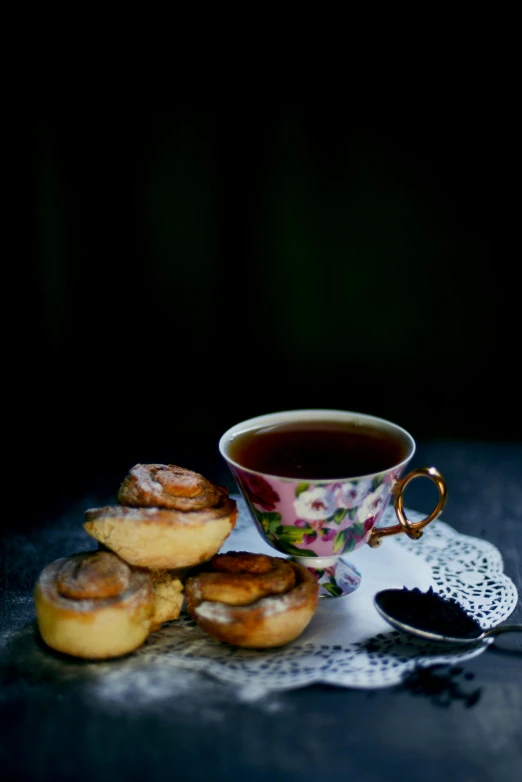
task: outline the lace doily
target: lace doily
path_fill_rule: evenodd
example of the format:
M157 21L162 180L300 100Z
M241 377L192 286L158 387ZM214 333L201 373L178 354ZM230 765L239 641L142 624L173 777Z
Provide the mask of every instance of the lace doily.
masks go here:
M155 664L203 670L223 681L262 692L289 689L315 683L321 683L358 688L378 688L396 684L419 665L427 666L438 663L452 664L480 655L487 647L487 642L470 647L447 647L405 636L393 630L378 614L373 605L373 594L384 588L418 587L425 591L430 585L438 592L455 598L486 628L506 620L516 607L518 597L515 585L504 573L501 553L489 542L460 534L442 520L430 524L419 541L410 541L404 534L388 539L379 550L365 547L350 554L350 560L362 574L362 584L354 594L338 599L322 599L310 625L296 641L281 649L254 651L227 646L209 637L183 611L179 620L166 625L148 638L144 646L135 653L143 664ZM274 555L255 528L242 499L236 496L240 511L237 526L221 550L245 550ZM385 513L382 525L393 523L394 511L390 506ZM424 515L408 509L407 517L415 522Z

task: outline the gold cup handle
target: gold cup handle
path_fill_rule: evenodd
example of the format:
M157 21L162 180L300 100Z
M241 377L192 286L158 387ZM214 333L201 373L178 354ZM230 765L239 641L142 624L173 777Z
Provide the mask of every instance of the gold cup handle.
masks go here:
M413 540L419 539L423 534L422 529L440 515L445 505L447 497L447 488L444 478L435 467L414 469L402 479L398 480L393 489L395 511L400 523L390 527L372 529L368 543L373 548L380 546L384 537L404 532ZM418 522L410 522L406 517L404 512L403 495L405 489L409 482L418 477L428 477L436 484L439 495L437 505L428 517Z

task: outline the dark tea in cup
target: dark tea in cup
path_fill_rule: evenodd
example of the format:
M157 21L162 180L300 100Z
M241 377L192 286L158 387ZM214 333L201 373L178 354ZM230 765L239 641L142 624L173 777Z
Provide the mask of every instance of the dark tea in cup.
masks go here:
M239 433L231 440L228 451L229 457L244 468L265 474L298 479L321 480L363 476L382 472L402 462L409 455L410 445L406 438L371 426L350 421L311 420L277 424L252 428Z

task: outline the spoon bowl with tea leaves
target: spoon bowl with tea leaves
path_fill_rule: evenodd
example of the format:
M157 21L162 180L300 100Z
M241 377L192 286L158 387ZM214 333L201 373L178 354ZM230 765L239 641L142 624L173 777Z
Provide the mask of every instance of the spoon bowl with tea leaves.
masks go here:
M512 632L522 632L522 624L510 624L500 625L484 630L474 617L470 615L460 603L453 598L446 597L433 591L432 586L424 593L419 588L408 589L404 587L400 589L387 589L377 592L374 598L374 604L378 612L391 626L400 631L429 641L459 645L470 645L485 641L491 642L496 635Z

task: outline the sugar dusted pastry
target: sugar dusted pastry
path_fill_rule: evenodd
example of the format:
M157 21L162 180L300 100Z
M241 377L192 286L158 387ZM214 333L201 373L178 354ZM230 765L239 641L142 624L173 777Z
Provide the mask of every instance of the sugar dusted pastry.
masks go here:
M282 646L296 639L310 623L317 607L319 588L318 582L306 568L297 563L281 558L247 552L231 552L215 555L209 563L200 567L193 575L189 575L185 584L186 606L191 616L205 632L219 640L232 645L258 649Z
M225 487L213 484L199 474L175 465L137 464L129 473L120 486L117 505L90 509L85 512L84 528L94 538L132 565L155 569L174 569L194 566L211 558L221 547L235 525L238 513L237 504L229 495Z
M103 551L88 551L55 560L42 571L35 586L34 595L37 622L42 638L48 646L62 653L89 659L107 659L123 655L137 649L148 635L154 620L155 596L151 577L146 573L135 570L112 553Z
M168 508L181 511L192 511L205 509L214 506L219 503L223 491L222 487L214 485L198 473L175 465L151 464L137 464L131 469L119 488L117 496L118 503L122 505L142 507L157 507Z

